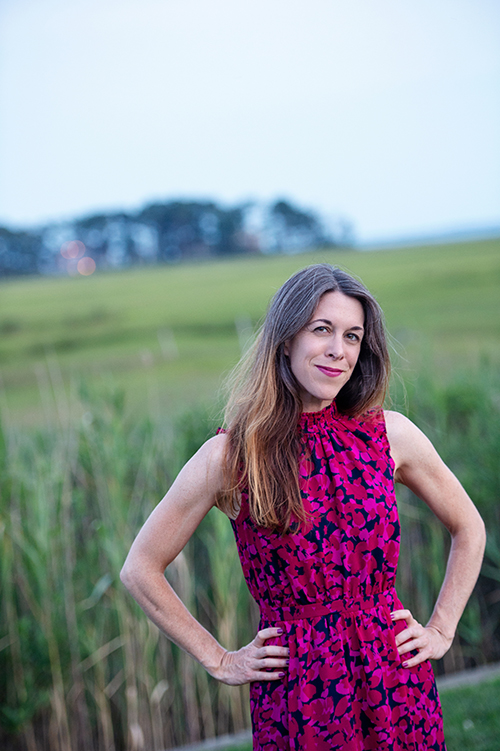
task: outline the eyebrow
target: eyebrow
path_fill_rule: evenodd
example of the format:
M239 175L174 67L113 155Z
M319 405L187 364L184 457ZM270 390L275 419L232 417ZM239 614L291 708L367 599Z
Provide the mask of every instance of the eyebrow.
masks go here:
M311 321L310 321L308 325L311 325L315 323L320 322L325 323L331 326L333 326L332 322L330 320L326 319L315 319ZM361 326L351 326L347 329L353 330L357 330L364 331L364 328Z

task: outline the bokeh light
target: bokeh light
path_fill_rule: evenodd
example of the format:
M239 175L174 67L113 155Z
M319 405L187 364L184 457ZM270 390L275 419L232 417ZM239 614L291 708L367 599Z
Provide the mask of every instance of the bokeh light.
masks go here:
M63 243L60 251L62 256L68 260L77 259L83 257L86 249L84 243L78 240L74 240Z
M88 276L94 273L96 266L95 261L90 257L83 257L78 261L77 268L78 271L81 275Z

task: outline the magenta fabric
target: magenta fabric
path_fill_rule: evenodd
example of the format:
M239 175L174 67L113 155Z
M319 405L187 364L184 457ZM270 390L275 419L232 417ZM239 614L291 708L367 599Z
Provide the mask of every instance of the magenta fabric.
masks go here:
M399 550L400 531L394 490L393 471L382 410L373 412L360 419L342 416L333 404L319 412L302 414L300 424L303 452L300 462L300 481L304 504L311 517L308 526L286 536L255 526L249 515L247 492L243 492L240 513L232 523L246 582L261 611L261 628L277 624L285 630L282 638L268 641L290 647L290 665L281 682L252 682L250 689L254 750L261 751L292 750L297 751L445 751L441 710L430 662L404 669L395 645L395 634L406 627L403 621L393 625L389 611L403 607L394 589Z

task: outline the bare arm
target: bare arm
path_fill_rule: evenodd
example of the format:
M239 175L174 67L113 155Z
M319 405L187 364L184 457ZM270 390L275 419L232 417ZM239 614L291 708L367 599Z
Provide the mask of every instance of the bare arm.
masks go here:
M251 643L237 652L228 652L217 641L190 613L168 583L164 575L165 570L183 548L201 521L213 505L223 482L222 466L225 436L219 435L207 441L181 471L169 491L153 511L134 541L121 572L121 580L148 616L170 639L200 662L211 675L228 684L239 684L254 680L274 680L280 677L280 672L264 672L264 667L285 668L288 650L283 647L265 645L265 640L278 635L278 629L266 629L260 632Z
M410 667L426 659L441 657L450 647L459 621L479 574L485 545L485 530L483 522L476 508L456 477L440 458L430 441L425 436L412 422L398 412L385 412L388 437L395 466L395 481L405 485L427 504L451 534L452 540L444 581L431 617L425 628L416 622L408 611L398 611L396 618L410 619L409 628L397 635L400 655L418 648L419 654L407 661Z

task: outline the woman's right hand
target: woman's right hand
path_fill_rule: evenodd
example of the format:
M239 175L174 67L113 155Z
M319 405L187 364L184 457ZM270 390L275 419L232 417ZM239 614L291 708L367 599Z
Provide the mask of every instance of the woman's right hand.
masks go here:
M279 637L283 634L283 630L279 628L267 628L258 632L253 641L246 646L235 652L225 652L218 668L213 674L216 679L229 685L240 685L255 681L273 681L281 679L284 675L284 671L288 666L289 648L276 645L265 645L266 640ZM276 668L276 670L267 672L269 668Z

